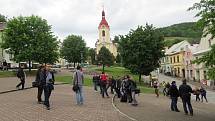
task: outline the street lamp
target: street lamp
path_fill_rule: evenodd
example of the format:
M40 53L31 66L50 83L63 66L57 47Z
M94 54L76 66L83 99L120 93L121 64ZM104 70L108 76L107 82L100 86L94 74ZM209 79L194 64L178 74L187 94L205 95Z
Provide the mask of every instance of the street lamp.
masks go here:
M80 51L81 55L81 67L83 67L83 51Z

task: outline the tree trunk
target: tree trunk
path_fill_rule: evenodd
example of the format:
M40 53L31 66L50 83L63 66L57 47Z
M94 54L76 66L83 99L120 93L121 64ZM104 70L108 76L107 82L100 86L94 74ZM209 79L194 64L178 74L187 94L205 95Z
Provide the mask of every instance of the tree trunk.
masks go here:
M102 70L104 73L104 66L106 65L102 64L103 68L102 66Z
M139 71L139 82L141 85L141 73Z
M31 72L31 60L29 60L29 72Z

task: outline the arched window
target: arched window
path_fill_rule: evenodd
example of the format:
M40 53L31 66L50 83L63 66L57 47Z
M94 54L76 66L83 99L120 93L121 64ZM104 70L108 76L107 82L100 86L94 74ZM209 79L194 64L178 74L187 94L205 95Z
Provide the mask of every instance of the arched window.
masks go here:
M103 29L102 34L103 38L105 35L105 31Z

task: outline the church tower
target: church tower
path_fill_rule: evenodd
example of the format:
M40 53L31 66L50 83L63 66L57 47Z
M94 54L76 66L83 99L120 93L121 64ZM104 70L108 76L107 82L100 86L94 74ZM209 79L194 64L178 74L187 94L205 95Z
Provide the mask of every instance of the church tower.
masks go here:
M103 9L102 14L102 19L98 27L99 34L99 38L96 43L96 53L98 54L101 48L101 47L105 46L116 58L117 54L117 48L115 43L112 43L110 36L110 27L107 21L106 22L105 13Z

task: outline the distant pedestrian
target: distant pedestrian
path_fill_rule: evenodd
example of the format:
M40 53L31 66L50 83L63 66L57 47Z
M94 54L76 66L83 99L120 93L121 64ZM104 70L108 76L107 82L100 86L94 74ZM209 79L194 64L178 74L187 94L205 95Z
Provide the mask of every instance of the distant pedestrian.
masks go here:
M158 81L154 81L153 86L155 90L156 97L158 98L159 96L159 82Z
M201 102L203 102L203 97L206 101L207 103L208 101L206 96L206 92L207 93L205 89L201 86L200 90L201 98Z
M121 90L121 84L122 82L120 78L118 76L118 79L116 79L116 82L114 87L116 88L114 88L118 98L121 98L121 93L120 88Z
M37 83L38 93L37 94L38 104L42 104L42 102L43 102L41 97L44 89L43 86L44 85L46 85L44 83L46 82L42 80L44 80L44 67L45 66L41 65L38 70L36 76L35 82Z
M106 72L102 72L102 74L100 76L100 83L102 91L102 97L104 98L105 93L108 99L109 97L107 90L107 86L108 76L104 73Z
M169 82L168 82L164 85L164 89L163 92L164 96L168 96L170 94L168 94L170 86L171 86Z
M199 88L196 87L194 91L193 92L193 93L196 97L196 101L200 101L200 97L198 96L200 96L200 92Z
M77 66L77 70L74 72L73 85L77 85L76 84L78 85L78 90L76 92L76 97L77 105L83 105L84 101L83 91L84 77L83 72L80 70L82 70L80 66Z
M107 83L108 87L107 85L107 91L110 87L111 93L112 94L114 94L114 86L116 82L116 81L113 76L112 77L108 79L108 85Z
M42 83L43 85L45 99L44 104L45 105L47 110L50 110L50 106L49 99L51 95L52 91L53 89L54 91L54 78L53 74L50 69L50 65L46 65L44 70L43 73L44 78Z
M98 81L97 74L94 74L93 77L93 82L94 90L97 91Z
M180 84L179 90L179 94L182 99L184 111L187 116L188 114L187 105L191 116L193 116L193 109L191 103L191 93L193 92L191 87L188 85L187 86L186 79L183 79L183 82L181 86Z
M3 63L3 68L2 69L3 71L8 69L7 66L8 65L5 59Z
M16 87L17 89L21 89L18 87L22 86L21 90L22 89L23 90L25 86L25 83L26 75L23 69L25 67L22 66L18 69L17 76L20 80L20 82Z
M171 100L171 110L176 112L180 112L177 107L177 103L179 95L179 91L176 85L176 82L174 81L173 80L169 89L169 93Z

